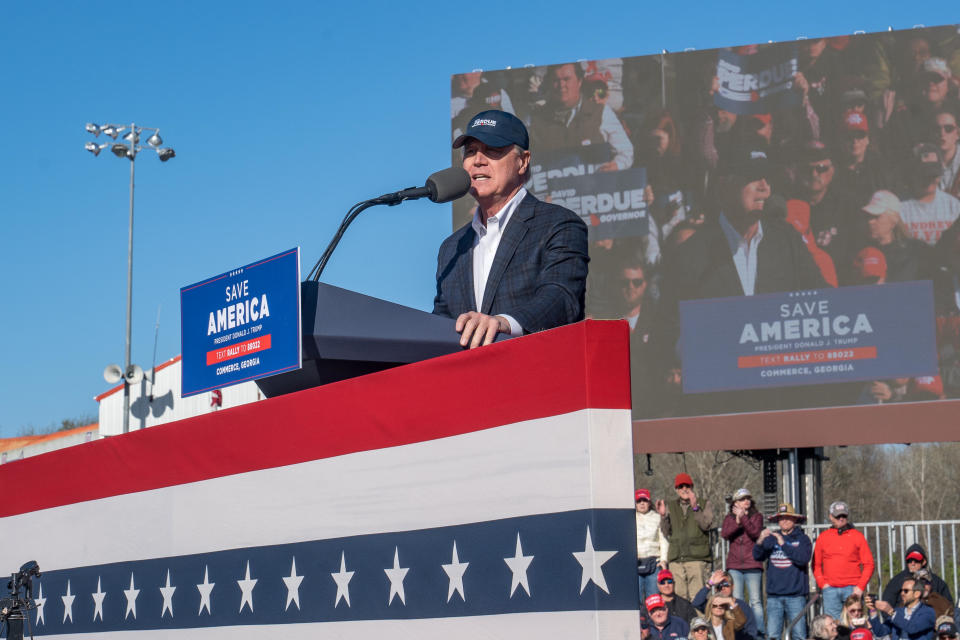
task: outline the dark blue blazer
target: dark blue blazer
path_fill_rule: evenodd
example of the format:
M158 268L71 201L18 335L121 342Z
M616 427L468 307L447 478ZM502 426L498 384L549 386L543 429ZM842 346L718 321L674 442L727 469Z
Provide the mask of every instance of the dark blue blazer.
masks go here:
M481 308L476 309L473 281L473 248L477 236L469 223L457 230L442 243L438 254L437 287L433 313L453 318L471 310L490 315L506 314L512 316L526 333L549 329L583 319L588 257L587 229L580 217L563 207L543 202L528 194L513 213L503 233L488 277Z

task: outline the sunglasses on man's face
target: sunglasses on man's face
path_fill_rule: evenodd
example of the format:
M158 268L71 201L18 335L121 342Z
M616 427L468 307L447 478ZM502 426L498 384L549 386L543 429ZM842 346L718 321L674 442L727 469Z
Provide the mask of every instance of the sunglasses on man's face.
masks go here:
M674 580L667 578L669 579L664 579L659 581L659 584L663 585L666 584L674 584Z
M723 581L715 585L715 590L718 591L731 586L731 582Z
M814 165L809 165L807 168L808 171L820 175L824 174L832 169L832 165L828 164L816 164Z
M945 124L943 125L936 125L934 130L941 130L946 133L954 133L957 129L957 125L949 124Z
M900 593L903 594L909 593L913 591L913 589L902 589L901 588Z
M622 280L622 285L625 287L629 286L635 288L639 288L644 284L645 280L644 278L626 278Z
M692 488L692 485L688 484L681 484L677 486L676 489L688 489Z

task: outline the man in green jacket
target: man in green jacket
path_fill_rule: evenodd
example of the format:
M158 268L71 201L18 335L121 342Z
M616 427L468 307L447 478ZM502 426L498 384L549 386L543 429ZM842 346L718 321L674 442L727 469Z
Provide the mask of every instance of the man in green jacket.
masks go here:
M713 525L713 510L708 500L701 506L693 489L693 480L688 473L679 473L675 478L675 488L678 498L667 503L662 500L657 501L657 510L661 517L661 530L669 542L668 555L669 568L675 579L676 594L689 600L705 585L712 561L709 532Z

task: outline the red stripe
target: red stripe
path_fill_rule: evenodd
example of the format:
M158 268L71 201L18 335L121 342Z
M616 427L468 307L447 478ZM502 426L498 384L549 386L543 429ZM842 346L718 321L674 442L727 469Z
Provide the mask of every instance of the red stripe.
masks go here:
M623 321L586 321L565 327L275 398L57 451L0 466L0 486L17 487L29 478L29 490L11 491L0 504L0 517L47 508L352 453L425 441L588 408L628 409L630 405L628 324Z
M742 356L738 358L738 368L748 368L772 366L786 366L798 364L815 364L877 358L877 349L874 345L870 347L839 348L788 353L774 353L762 355Z
M206 363L208 366L228 360L234 359L257 352L270 349L271 347L271 334L266 334L259 337L239 343L211 350L206 353Z

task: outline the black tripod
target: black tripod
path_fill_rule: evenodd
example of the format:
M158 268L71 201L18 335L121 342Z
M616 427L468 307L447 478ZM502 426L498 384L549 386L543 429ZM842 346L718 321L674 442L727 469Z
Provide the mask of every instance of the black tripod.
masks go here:
M36 608L36 604L33 598L33 577L40 577L41 575L37 561L29 561L22 566L18 572L11 574L11 579L8 585L9 593L7 597L0 599L0 631L6 626L6 640L24 640L24 621L30 622L26 612ZM32 640L32 629L30 635Z

